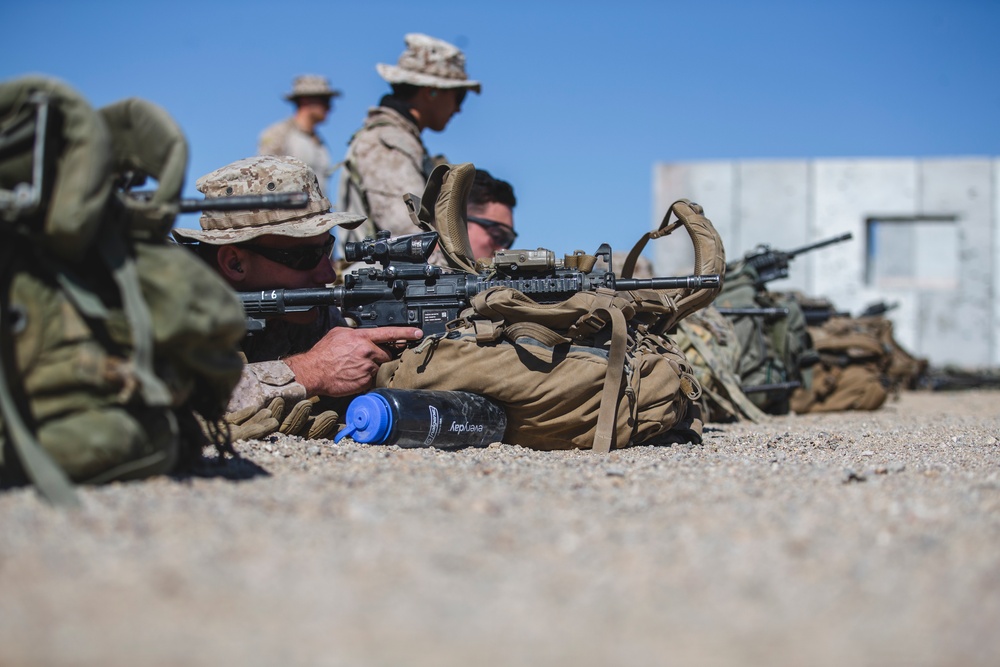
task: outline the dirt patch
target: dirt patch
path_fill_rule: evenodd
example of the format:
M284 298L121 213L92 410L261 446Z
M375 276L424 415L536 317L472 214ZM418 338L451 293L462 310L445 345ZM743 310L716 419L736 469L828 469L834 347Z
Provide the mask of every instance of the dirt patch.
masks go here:
M644 665L648 664L893 665L991 665L1000 663L1000 407L1000 391L945 394L911 393L875 412L774 418L764 425L710 425L702 446L637 447L601 457L585 452L537 452L506 444L455 452L401 449L279 437L237 445L244 460L206 466L201 475L83 489L82 511L54 511L27 489L0 494L0 664L93 665Z

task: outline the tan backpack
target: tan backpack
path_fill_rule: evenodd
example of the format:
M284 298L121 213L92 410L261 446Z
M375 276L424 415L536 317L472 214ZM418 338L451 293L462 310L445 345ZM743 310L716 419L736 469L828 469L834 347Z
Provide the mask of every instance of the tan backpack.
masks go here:
M809 329L815 348L819 354L819 363L812 367L812 384L807 388L796 389L791 398L791 409L797 413L855 410L875 410L884 403L888 395L888 380L886 374L892 359L890 352L862 321L848 317L834 317L820 326Z
M380 369L376 383L380 387L469 391L489 397L504 406L507 416L506 442L539 449L591 448L603 452L630 445L681 440L700 441L702 422L696 403L701 390L684 355L663 332L687 315L709 303L717 290L676 289L617 292L606 289L580 292L559 303L539 303L510 287L496 287L474 296L471 305L444 335L431 336ZM468 164L437 167L422 198L409 200L414 219L424 228L439 231L444 253L455 268L466 271L489 270L489 266L474 262L468 240L464 210L475 167ZM716 231L698 206L683 200L672 205L658 231L644 236L633 250L636 259L648 239L663 236L683 226L696 246L695 275L720 274L725 266L724 249ZM597 258L578 251L563 261L590 271ZM634 260L627 262L622 277L629 277Z

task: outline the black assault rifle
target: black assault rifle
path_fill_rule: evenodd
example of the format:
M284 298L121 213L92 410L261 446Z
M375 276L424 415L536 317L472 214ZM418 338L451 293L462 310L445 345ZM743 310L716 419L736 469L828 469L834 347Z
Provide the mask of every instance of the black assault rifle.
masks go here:
M553 303L565 300L575 293L605 288L620 291L647 289L703 289L720 286L720 276L716 274L640 279L617 279L611 271L589 272L563 267L549 250L505 250L495 254L492 269L477 274L454 272L429 264L428 260L438 241L438 233L429 232L390 239L388 232L380 232L376 238L345 244L345 259L350 262L380 263L381 267L362 268L345 275L343 285L328 288L278 289L239 293L248 319L248 332L263 330L267 318L295 312L302 312L318 306L338 306L346 318L363 328L387 326L413 326L422 329L425 334L444 333L446 324L468 307L473 296L493 287L509 287L520 291L541 303ZM606 243L596 252L610 267L611 249Z
M860 317L874 317L881 316L899 307L899 302L887 303L885 300L870 304L857 316Z
M788 277L789 262L797 256L804 253L851 239L853 234L848 232L838 236L802 246L793 250L785 251L775 250L767 245L761 245L756 249L745 256L744 260L746 264L753 267L758 275L758 285L763 285L773 280ZM730 270L735 270L735 263L726 267Z

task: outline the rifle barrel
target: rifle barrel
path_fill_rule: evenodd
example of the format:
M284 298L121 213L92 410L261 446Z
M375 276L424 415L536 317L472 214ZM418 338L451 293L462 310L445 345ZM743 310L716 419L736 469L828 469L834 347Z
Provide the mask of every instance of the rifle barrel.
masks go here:
M615 279L613 288L620 291L625 291L645 289L700 289L717 287L721 285L721 278L719 274L705 274L703 275L695 275L675 277L661 277L646 279Z
M179 211L185 213L203 211L225 211L271 209L298 209L305 208L308 204L308 195L304 192L293 192L259 195L250 195L197 199L184 198L179 201Z
M745 393L755 393L794 389L800 387L802 382L794 381L756 385L749 385L741 386L741 390Z
M850 231L845 233L831 238L822 240L809 244L800 247L786 252L787 257L792 258L800 254L824 247L852 239L853 235Z
M758 308L748 307L744 308L734 307L716 307L721 314L729 316L787 316L790 310L786 307L762 307Z

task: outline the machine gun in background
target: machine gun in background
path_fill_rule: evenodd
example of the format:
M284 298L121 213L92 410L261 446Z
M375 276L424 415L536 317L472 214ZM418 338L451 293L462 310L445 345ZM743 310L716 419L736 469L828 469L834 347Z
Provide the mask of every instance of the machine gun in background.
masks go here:
M838 236L802 246L792 250L786 251L776 250L767 245L760 245L753 251L746 254L743 261L757 272L757 286L762 286L771 281L788 277L789 261L800 255L821 248L848 240L853 237L852 233L848 232ZM734 262L728 266L728 270L734 270L736 266Z
M345 317L361 327L416 326L428 334L445 332L445 325L468 307L473 296L493 287L508 287L519 291L541 303L552 303L565 300L575 293L603 288L619 291L650 289L706 289L720 286L721 278L718 274L642 279L619 279L610 271L585 272L577 268L567 268L566 261L558 262L551 250L506 250L495 254L492 268L478 274L451 272L427 262L439 239L436 231L390 239L388 232L380 232L376 238L345 245L345 259L350 262L380 263L381 267L362 268L345 275L343 285L329 288L279 289L240 293L250 332L263 330L267 318L294 312L302 312L318 306L338 306ZM610 266L611 248L603 243L596 255L604 257Z
M857 316L860 317L872 317L881 316L899 307L899 302L888 303L884 301L879 302L870 304Z
M846 311L839 311L831 304L824 305L800 303L800 304L807 326L820 326L832 318L837 317L851 317L850 313Z

